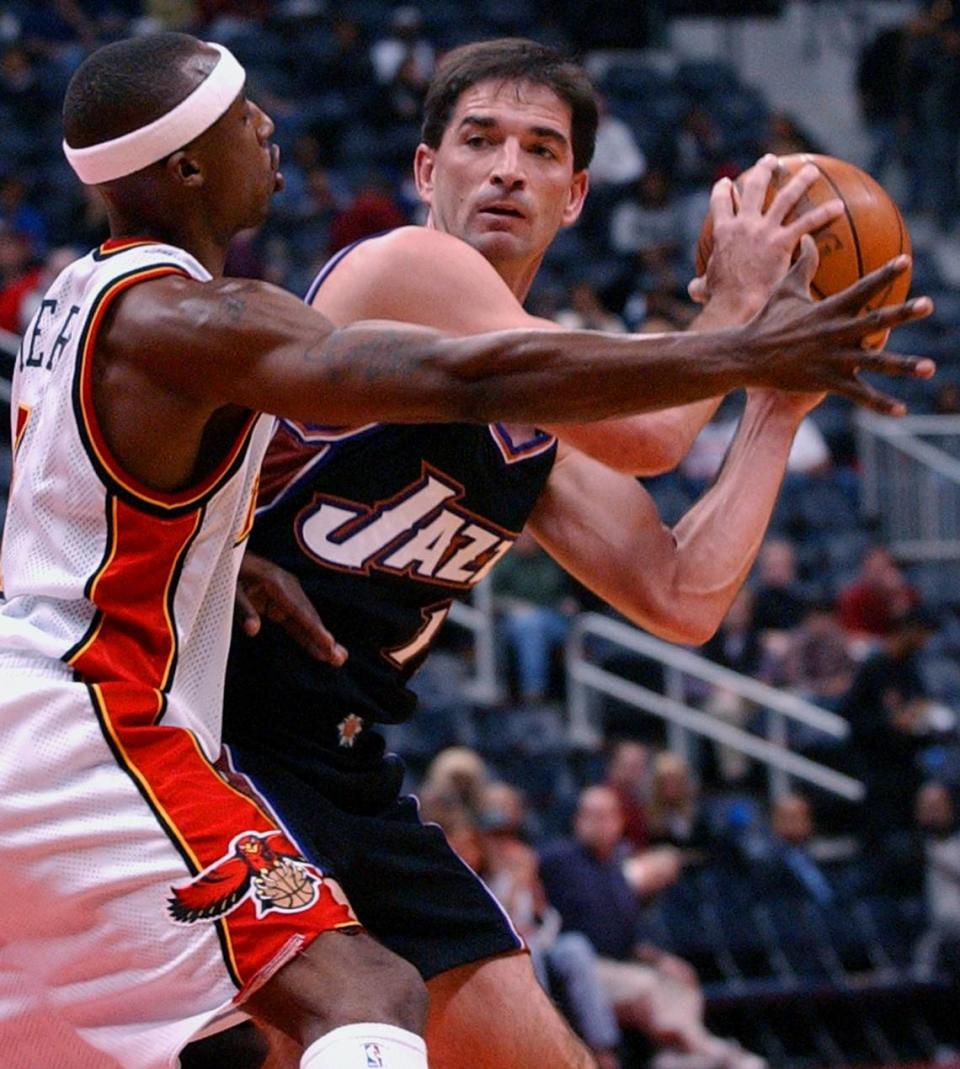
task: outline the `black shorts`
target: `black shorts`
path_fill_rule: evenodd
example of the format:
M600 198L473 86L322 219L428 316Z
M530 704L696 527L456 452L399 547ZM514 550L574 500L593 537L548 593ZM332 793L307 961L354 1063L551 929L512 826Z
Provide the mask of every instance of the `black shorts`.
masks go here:
M374 814L349 812L330 801L312 780L271 756L232 743L228 751L233 767L247 777L270 805L311 861L340 883L360 921L375 938L416 967L425 981L452 968L524 947L522 941L502 908L479 877L452 850L439 826L420 821L418 800L411 796L400 797Z

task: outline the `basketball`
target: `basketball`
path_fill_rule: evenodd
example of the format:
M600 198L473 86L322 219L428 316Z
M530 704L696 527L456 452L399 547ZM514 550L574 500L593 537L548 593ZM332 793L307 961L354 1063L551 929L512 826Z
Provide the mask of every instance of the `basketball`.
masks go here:
M765 204L769 205L778 190L808 162L819 168L820 176L806 192L786 221L836 197L844 201L844 213L813 234L821 258L811 286L811 293L817 300L838 293L900 253L911 253L910 238L903 219L894 201L872 177L851 163L829 156L813 154L798 154L781 157L772 177ZM890 287L877 295L863 308L864 312L905 300L910 287L910 270L896 278ZM712 249L712 219L708 213L698 240L695 261L697 275L703 275ZM871 348L883 348L889 331L868 336L864 343Z
M311 880L300 867L287 859L282 859L270 870L257 876L254 881L255 889L262 899L271 903L274 908L283 911L294 911L306 908L317 898L316 882Z

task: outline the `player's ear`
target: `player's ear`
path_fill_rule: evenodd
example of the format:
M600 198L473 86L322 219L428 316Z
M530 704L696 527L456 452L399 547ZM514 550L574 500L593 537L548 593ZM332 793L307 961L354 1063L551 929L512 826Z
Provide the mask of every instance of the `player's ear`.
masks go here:
M429 206L432 202L433 186L435 163L435 151L424 143L420 143L417 148L414 163L414 175L418 193L422 200Z
M581 213L589 186L588 170L584 169L573 174L568 193L568 200L563 213L562 226L569 226L576 222Z
M167 171L181 184L192 187L200 187L204 181L203 172L198 160L183 150L172 153L167 162Z

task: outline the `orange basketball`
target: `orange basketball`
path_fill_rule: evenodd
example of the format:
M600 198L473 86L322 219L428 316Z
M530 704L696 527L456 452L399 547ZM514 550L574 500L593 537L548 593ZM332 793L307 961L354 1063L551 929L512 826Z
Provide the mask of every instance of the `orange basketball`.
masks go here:
M812 163L820 170L820 176L807 191L787 220L835 197L844 201L845 213L813 234L819 253L819 265L811 286L811 294L818 299L837 293L899 254L911 252L910 238L902 217L894 201L873 178L852 164L830 156L811 154L798 154L782 157L772 177L766 200L767 206L779 188L805 164ZM864 311L904 301L910 288L910 270L899 276L890 287L877 295L864 307ZM712 247L712 220L708 214L701 231L696 250L696 272L703 275ZM869 337L866 342L870 347L883 347L887 331Z

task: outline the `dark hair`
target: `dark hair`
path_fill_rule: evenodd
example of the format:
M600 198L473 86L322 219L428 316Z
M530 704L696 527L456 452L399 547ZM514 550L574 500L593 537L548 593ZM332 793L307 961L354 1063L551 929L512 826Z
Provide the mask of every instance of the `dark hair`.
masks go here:
M433 78L425 101L422 140L431 148L438 148L457 102L465 90L485 80L526 82L547 87L570 106L572 114L571 133L574 169L578 171L588 167L593 155L598 121L598 106L596 93L582 68L553 48L523 38L507 38L468 44L450 52L439 65Z
M211 52L207 61L202 42L187 34L164 32L118 41L101 47L88 57L74 73L66 90L63 109L64 133L68 144L76 148L97 144L125 134L157 119L185 99L217 61L217 56ZM196 61L196 74L193 78L187 65L190 60Z

